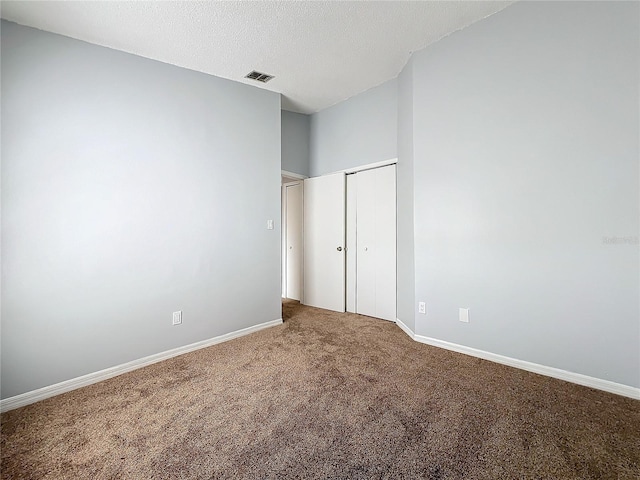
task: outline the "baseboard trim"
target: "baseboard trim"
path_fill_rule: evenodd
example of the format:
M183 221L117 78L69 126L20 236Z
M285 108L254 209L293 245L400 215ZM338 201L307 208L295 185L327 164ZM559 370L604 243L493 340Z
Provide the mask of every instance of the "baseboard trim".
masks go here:
M411 329L399 319L396 319L396 323L401 329L405 333L413 340L415 340L415 335Z
M396 323L407 335L417 342L480 358L516 368L562 380L588 387L620 395L634 399L640 400L640 388L634 387L556 368L538 364L501 355L441 340L416 334L409 329L399 318Z
M73 390L86 386L177 356L250 334L263 329L282 324L283 319L276 319L205 340L155 354L102 370L78 377L5 399L0 400L0 412L4 412L24 406Z

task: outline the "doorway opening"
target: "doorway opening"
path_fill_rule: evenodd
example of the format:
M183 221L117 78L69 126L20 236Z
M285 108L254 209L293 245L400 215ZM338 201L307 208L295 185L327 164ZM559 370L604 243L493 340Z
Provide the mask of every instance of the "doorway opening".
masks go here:
M303 301L303 181L305 177L288 172L283 171L281 179L281 224L282 228L281 235L281 286L282 298L299 301Z

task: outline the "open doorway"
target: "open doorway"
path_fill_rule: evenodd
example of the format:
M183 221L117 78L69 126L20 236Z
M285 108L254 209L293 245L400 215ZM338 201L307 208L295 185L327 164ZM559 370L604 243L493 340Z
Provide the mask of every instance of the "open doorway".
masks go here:
M281 235L282 257L282 272L281 276L282 298L299 301L303 301L303 180L303 176L282 171L282 181L281 185L282 195L282 231Z

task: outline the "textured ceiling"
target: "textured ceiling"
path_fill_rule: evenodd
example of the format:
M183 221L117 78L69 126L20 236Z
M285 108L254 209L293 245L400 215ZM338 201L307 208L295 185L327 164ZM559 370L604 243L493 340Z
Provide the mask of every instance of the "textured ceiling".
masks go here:
M130 1L61 2L1 1L2 18L18 23L229 79L250 84L283 94L282 109L303 113L313 113L382 83L398 75L411 54L447 35L506 7L512 1L391 1L387 2L287 1L178 2ZM262 84L242 78L253 69L276 76L268 84Z

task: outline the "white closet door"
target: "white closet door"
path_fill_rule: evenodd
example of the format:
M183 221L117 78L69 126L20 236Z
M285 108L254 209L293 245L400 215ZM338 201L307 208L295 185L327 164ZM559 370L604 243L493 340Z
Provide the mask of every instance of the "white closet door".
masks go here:
M357 289L356 300L358 313L392 321L396 320L396 206L395 165L384 167L357 173Z
M341 312L345 310L345 176L341 173L304 180L304 304Z
M396 165L376 169L376 247L377 251L376 262L376 309L377 317L396 322L396 206Z
M303 240L303 210L302 183L294 185L286 186L286 244L287 249L286 268L286 296L288 298L300 301L302 290L302 266L303 258L302 254Z
M376 259L377 255L376 240L376 169L356 173L357 179L357 234L357 270L356 301L357 313L370 316L377 317L376 310Z
M346 175L346 247L346 312L357 313L356 306L357 272L357 240L357 175L355 174Z

